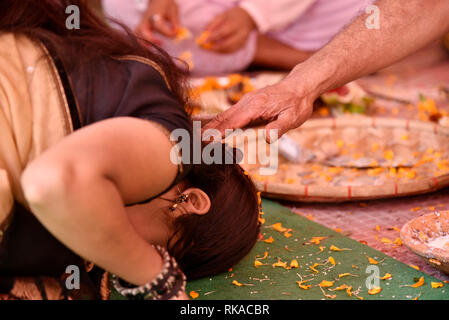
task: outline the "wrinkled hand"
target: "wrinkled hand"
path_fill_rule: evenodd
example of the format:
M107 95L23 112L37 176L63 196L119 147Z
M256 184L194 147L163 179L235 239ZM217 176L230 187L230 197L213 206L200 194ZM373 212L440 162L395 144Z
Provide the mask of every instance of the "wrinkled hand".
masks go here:
M145 13L140 24L138 26L135 31L136 34L146 40L159 45L161 44L161 40L153 32L158 32L169 37L175 37L179 26L179 21L178 6L174 0L151 0Z
M232 129L243 128L249 125L257 123L266 124L265 129L266 142L271 143L276 142L276 135L272 136L276 131L271 132L271 130L277 130L278 138L289 130L299 127L302 124L310 117L313 109L313 103L318 95L314 94L304 94L298 93L297 82L285 79L279 83L250 93L246 95L235 105L226 111L218 115L205 126L203 130L212 129L218 129L224 137L226 129Z
M252 30L256 29L256 25L252 18L243 8L235 7L215 17L206 28L206 31L209 35L206 41L211 44L210 50L222 53L230 53L236 51L244 46Z

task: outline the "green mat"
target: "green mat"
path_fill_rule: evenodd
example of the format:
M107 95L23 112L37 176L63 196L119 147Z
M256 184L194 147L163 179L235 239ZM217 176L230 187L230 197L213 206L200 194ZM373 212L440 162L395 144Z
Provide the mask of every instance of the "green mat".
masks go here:
M295 214L286 208L267 200L263 200L262 206L266 220L261 231L265 239L273 236L274 242L270 244L261 241L257 243L250 254L229 272L209 278L188 282L187 292L196 291L199 295L198 300L214 299L235 300L253 299L258 300L283 299L293 300L300 299L325 299L346 300L358 300L355 295L349 296L346 290L336 291L331 290L343 285L352 286L352 291L359 290L358 296L364 299L378 300L383 299L403 299L408 300L416 298L423 299L449 299L449 285L435 289L431 287L431 282L443 282L410 267L380 252L314 222ZM375 271L378 266L378 277L383 277L387 272L393 276L390 280L378 280L382 291L375 295L369 295L366 283L368 276L371 280L377 275L372 272L366 273L369 266ZM279 259L290 264L293 258L298 260L300 267L287 270L284 268L271 266ZM292 236L288 238L270 226L279 222L285 227L291 229ZM301 289L296 282L300 280L299 274L305 279L313 279L303 284L312 286L307 290ZM254 264L256 256L263 257L266 250L269 254L268 258L258 260L265 265L256 268ZM312 237L329 237L318 244L306 244ZM403 286L414 284L420 277L424 277L425 284L417 288ZM336 282L329 288L322 288L318 285L324 280ZM342 249L352 249L338 252L329 250L332 245ZM379 262L376 266L369 263L368 256ZM309 268L316 263L324 264L316 266L317 274ZM334 268L328 260L331 255L336 263ZM350 273L351 275L339 278L340 274ZM234 280L244 286L233 285ZM325 247L321 253L319 246Z

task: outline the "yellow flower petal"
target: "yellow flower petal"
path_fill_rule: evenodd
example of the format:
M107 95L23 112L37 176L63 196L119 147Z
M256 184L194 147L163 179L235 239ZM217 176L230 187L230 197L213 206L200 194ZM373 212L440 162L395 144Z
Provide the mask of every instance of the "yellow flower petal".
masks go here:
M329 248L331 251L335 251L337 252L350 250L352 249L344 248L339 248L334 245L330 245L332 246Z
M264 264L258 260L255 260L254 265L257 269L259 266L263 266Z
M243 286L243 284L238 282L239 281L235 280L231 283L236 286L241 287Z
M282 227L282 224L280 223L275 223L277 224L273 224L271 227L275 230L279 232L283 232L287 231L287 228Z
M309 266L310 269L316 273L320 273L319 272L316 268L316 267L321 264L316 263L312 266Z
M334 281L329 281L323 280L319 285L320 287L325 288L332 287L334 285Z
M372 289L368 290L368 294L373 295L380 293L383 290L379 287L374 286Z
M309 240L308 244L313 244L311 243L318 245L319 245L321 241L328 238L329 237L314 237L310 240Z
M273 243L274 242L274 238L270 236L269 238L264 240L265 243Z
M370 257L368 257L368 260L370 264L375 264L376 266L379 262L376 260Z
M431 282L431 287L434 288L440 288L444 286L444 284L440 282Z
M273 267L280 267L285 268L287 267L287 263L286 262L282 262L279 258L278 261L278 262L272 264Z
M339 274L339 278L345 277L348 276L352 276L357 277L359 276L349 273L341 273L343 274Z
M417 282L412 285L410 285L410 287L415 288L422 287L420 286L424 285L425 282L424 277L420 277L420 278Z
M394 158L394 154L393 151L389 150L388 150L384 152L384 158L387 160L391 160Z
M295 259L293 259L290 264L290 268L299 268L299 264L297 260Z
M304 290L309 290L311 286L312 285L304 285L303 283L307 282L305 281L296 281L299 287Z
M342 140L338 140L336 141L337 147L342 148L344 146L344 142Z
M329 257L328 260L328 262L335 266L336 264L336 262L334 258L333 257Z
M349 288L353 288L345 284L342 285L332 290L333 291L340 291L345 290Z
M418 266L414 265L409 265L410 267L415 269L419 271L420 269Z
M266 252L265 250L264 255L263 257L256 256L256 259L261 260L263 260L267 258L269 254L267 250Z
M190 291L190 297L193 299L195 299L199 297L199 294L195 291Z
M382 277L379 279L384 280L388 280L392 278L392 275L388 273L387 273Z
M285 238L289 238L293 235L287 231L283 233L283 234Z

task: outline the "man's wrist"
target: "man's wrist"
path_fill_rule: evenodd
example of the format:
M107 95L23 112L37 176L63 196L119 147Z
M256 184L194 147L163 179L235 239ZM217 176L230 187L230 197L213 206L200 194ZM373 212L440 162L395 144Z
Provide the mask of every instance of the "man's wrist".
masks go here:
M336 73L336 69L334 66L322 64L316 65L311 61L307 61L297 65L286 78L289 82L296 84L295 89L298 95L309 96L313 99L315 99L332 88L333 87L332 80Z

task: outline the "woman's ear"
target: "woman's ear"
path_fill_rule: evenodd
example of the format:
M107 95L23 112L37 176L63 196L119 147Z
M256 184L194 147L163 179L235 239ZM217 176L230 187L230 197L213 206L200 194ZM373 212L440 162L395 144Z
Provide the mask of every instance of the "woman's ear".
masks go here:
M188 188L182 193L188 195L188 201L183 203L182 205L185 210L188 213L192 214L203 215L209 212L211 206L211 202L209 196L205 192L200 189L196 188Z

